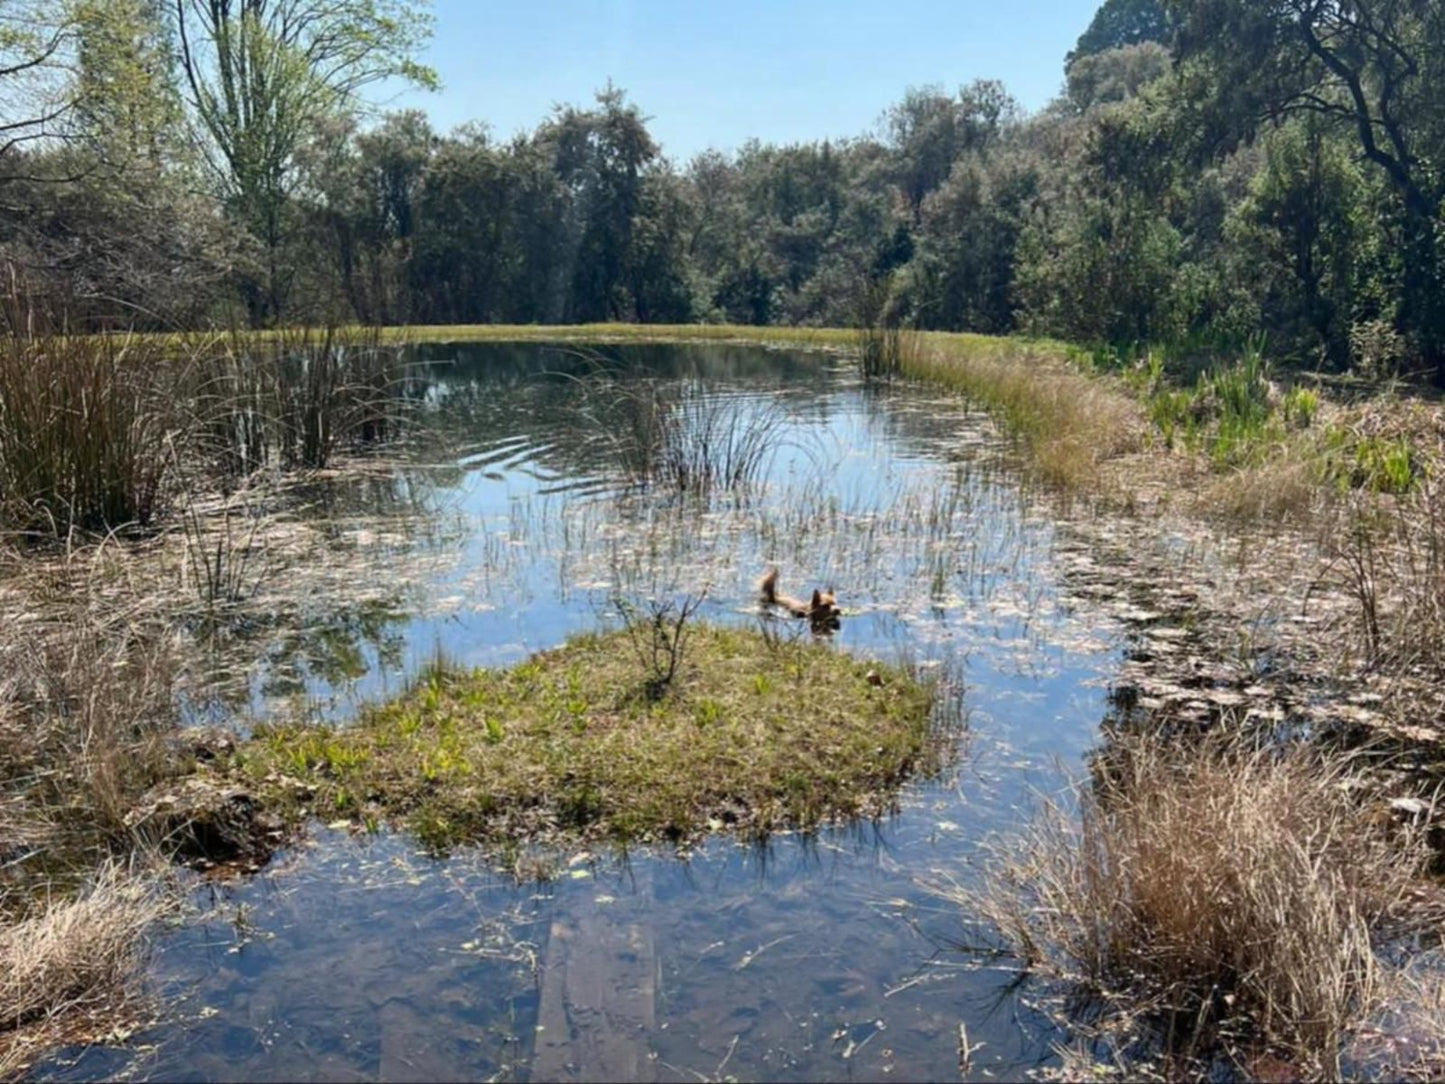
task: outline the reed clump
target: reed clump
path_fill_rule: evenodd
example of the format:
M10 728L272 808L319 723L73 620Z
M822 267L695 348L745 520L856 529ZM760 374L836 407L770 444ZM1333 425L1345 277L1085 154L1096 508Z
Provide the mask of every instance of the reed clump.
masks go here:
M68 538L156 526L185 486L210 485L269 466L283 470L325 468L340 451L371 446L396 438L406 410L404 349L383 343L379 330L288 331L276 335L186 338L128 335L74 336L47 329L42 322L12 314L0 344L0 529L33 537Z
M904 375L910 367L917 364L921 343L921 334L915 330L880 323L865 327L857 333L857 350L862 377L869 381L888 381Z
M190 369L155 341L131 337L76 337L37 332L24 325L0 339L0 518L14 531L64 537L75 531L105 531L148 526L159 513L172 470L172 442L185 425L177 404L190 396Z
M1096 762L1093 785L1078 795L1077 811L1050 802L1022 836L995 847L982 887L942 889L998 934L1007 948L1033 966L1093 996L1111 1013L1153 1023L1168 1052L1204 1062L1259 1046L1285 1054L1306 1075L1339 1076L1341 1049L1350 1026L1375 1010L1384 987L1379 946L1412 926L1411 900L1429 859L1423 839L1391 824L1388 815L1363 800L1348 758L1329 758L1303 748L1251 748L1239 739L1217 739L1186 747L1149 736L1118 739Z
M379 329L288 329L269 336L236 334L208 345L207 378L199 390L195 410L205 450L231 474L246 474L271 465L283 469L319 469L327 467L340 451L379 444L396 436L405 412L405 364L403 347L383 344Z
M584 380L583 418L593 439L604 444L629 485L700 497L727 492L742 493L763 478L771 458L780 449L786 416L772 401L719 394L697 380L671 384L639 373L604 372Z

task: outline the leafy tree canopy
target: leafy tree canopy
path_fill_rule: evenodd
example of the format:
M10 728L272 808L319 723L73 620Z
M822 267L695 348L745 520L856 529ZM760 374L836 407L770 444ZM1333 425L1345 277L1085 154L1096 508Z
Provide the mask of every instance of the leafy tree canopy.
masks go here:
M1118 48L1148 42L1169 43L1172 27L1170 14L1162 0L1105 0L1089 25L1065 60L1066 67L1081 58Z

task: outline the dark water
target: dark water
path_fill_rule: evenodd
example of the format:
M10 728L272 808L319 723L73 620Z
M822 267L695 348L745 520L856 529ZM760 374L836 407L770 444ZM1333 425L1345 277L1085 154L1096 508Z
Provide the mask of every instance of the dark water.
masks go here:
M893 818L749 847L720 836L691 854L565 854L558 878L520 885L471 852L430 858L400 833L358 838L321 825L252 880L196 889L194 919L159 940L147 976L166 1007L164 1022L120 1047L65 1052L37 1072L52 1079L123 1075L161 1079L956 1079L961 1022L973 1045L972 1076L1012 1078L1052 1061L1051 1044L1063 1038L1031 1004L1010 967L970 968L956 944L975 935L926 884L971 880L980 843L1024 818L1038 790L1058 791L1063 770L1077 771L1107 709L1104 679L1120 656L1115 626L1068 603L1055 574L1065 534L1022 488L988 419L926 389L864 390L830 357L716 345L609 348L616 379L597 378L595 357L531 345L432 348L415 384L427 424L394 469L319 481L287 498L323 545L271 553L267 589L216 665L243 674L243 693L222 702L194 693L195 712L236 722L291 711L344 719L360 701L393 691L438 651L470 664L504 664L608 619L611 598L707 592L707 618L756 622L752 582L768 561L781 565L785 589L833 584L846 615L835 641L841 650L939 665L961 688L967 720L957 767L944 778L908 787ZM637 480L633 411L617 389L646 387L655 402L686 405L686 425L721 417L768 427L768 452L746 492L699 501Z

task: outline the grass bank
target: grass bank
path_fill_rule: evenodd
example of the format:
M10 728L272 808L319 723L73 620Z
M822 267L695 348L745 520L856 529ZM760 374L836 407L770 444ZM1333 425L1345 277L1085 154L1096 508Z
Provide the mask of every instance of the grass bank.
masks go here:
M1128 505L1163 495L1189 497L1192 511L1254 522L1303 517L1353 491L1398 494L1411 490L1435 459L1442 425L1437 409L1402 401L1388 388L1347 401L1309 380L1282 388L1257 345L1207 364L1157 351L1125 356L1105 350L1090 351L1056 340L938 332L887 332L885 338L851 329L698 325L440 325L382 329L382 342L586 342L723 341L861 353L866 360L881 350L887 364L865 364L866 369L925 380L959 392L995 414L1026 451L1026 467L1046 483L1066 493L1111 496Z
M900 782L936 767L941 751L931 724L931 690L901 669L861 662L822 643L782 640L759 631L701 625L688 630L684 655L662 689L636 628L576 638L508 669L462 672L433 666L406 695L370 710L347 728L281 725L262 730L236 754L235 767L268 800L299 814L351 818L360 825L384 819L401 822L434 847L469 841L503 845L560 838L616 841L686 840L723 827L747 836L887 810Z

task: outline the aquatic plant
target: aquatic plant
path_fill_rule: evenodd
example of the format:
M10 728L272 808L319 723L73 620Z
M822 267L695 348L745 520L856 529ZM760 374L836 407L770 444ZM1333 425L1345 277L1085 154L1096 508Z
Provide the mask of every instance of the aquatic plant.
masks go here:
M866 381L887 381L902 375L920 348L920 340L918 331L882 323L862 328L857 334L856 348L861 373Z
M916 356L905 360L904 373L954 389L998 416L1009 434L1027 450L1026 470L1063 492L1080 492L1100 486L1102 463L1142 447L1145 429L1138 404L1115 387L1111 378L1089 376L1048 348L1025 341L992 340L982 336L928 334L921 338Z
M607 449L629 485L703 497L718 492L743 493L758 482L781 445L780 435L785 421L784 413L771 401L720 394L696 380L669 383L640 372L602 368L578 382L584 393L579 413L592 439Z
M344 448L373 445L394 437L404 412L405 364L402 347L383 344L378 329L287 330L268 337L236 333L212 344L207 380L200 393L197 410L210 454L234 473L248 473L264 466L323 468Z
M186 362L169 354L155 341L123 336L75 337L34 330L29 321L13 324L0 343L0 520L12 530L63 538L74 531L110 531L150 524L159 510L172 462L171 442L184 423L177 399L184 399L189 378Z

